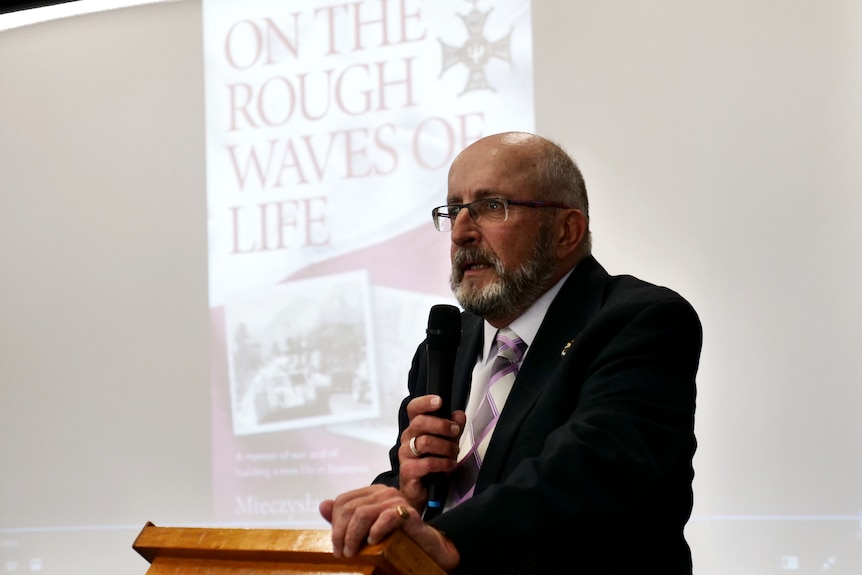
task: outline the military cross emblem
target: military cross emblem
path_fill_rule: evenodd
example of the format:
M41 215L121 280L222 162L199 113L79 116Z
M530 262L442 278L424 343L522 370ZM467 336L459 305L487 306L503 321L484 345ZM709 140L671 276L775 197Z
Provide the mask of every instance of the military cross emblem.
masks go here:
M474 6L468 14L458 14L467 28L468 37L465 43L459 47L450 45L440 40L443 58L442 63L441 76L448 69L457 64L462 64L466 66L469 72L465 87L459 96L471 91L487 89L492 91L496 91L488 82L485 75L485 65L493 58L498 58L511 63L510 42L512 30L503 37L495 41L490 41L483 36L483 30L487 19L493 8L481 13L476 6L479 0L469 0Z

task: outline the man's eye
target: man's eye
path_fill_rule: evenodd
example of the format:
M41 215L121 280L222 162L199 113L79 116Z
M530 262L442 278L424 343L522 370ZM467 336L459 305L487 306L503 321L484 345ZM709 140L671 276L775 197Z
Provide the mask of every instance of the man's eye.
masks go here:
M448 214L450 218L456 218L462 208L459 206L449 206L448 209Z
M490 199L485 202L485 206L488 211L499 211L503 207L501 202L496 199Z

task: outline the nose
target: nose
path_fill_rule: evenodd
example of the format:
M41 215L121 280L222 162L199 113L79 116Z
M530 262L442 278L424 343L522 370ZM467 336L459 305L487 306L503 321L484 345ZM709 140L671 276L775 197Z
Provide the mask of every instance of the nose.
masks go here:
M478 242L480 235L480 230L468 209L463 209L458 214L452 223L451 238L453 244L460 246L467 245Z

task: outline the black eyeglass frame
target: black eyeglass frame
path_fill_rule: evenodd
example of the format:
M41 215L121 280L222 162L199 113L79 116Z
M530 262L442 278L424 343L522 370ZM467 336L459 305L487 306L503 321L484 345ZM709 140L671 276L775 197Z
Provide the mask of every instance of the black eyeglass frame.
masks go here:
M521 201L504 199L504 198L492 197L494 198L484 198L463 204L449 204L436 207L432 210L432 219L437 230L443 232L450 232L455 222L454 221L462 209L467 208L469 214L478 225L479 217L472 205L479 203L500 202L503 206L504 218L498 222L504 222L508 220L508 206L511 205L535 208L542 208L546 207L568 209L572 209L571 207L560 203L537 201ZM449 229L441 229L440 223L444 217L449 221Z

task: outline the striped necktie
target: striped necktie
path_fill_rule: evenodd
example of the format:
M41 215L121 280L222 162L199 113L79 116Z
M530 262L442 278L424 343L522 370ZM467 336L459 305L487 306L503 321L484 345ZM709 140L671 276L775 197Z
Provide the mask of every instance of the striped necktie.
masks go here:
M483 458L501 410L517 376L519 364L523 357L527 347L526 343L509 328L504 328L498 331L495 341L497 348L497 356L493 364L490 377L485 394L474 417L468 427L468 451L459 463L452 475L452 482L455 489L454 500L456 504L472 496Z

